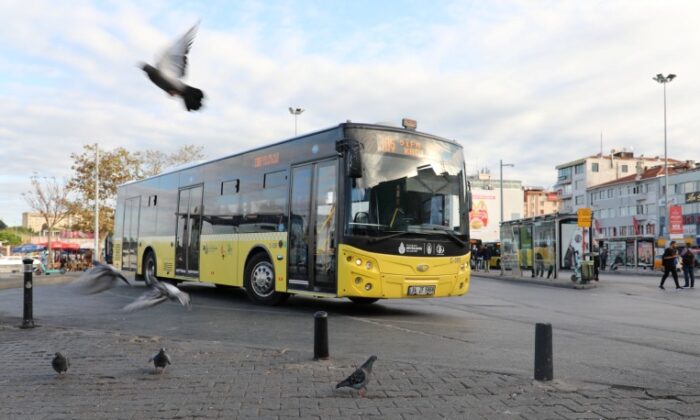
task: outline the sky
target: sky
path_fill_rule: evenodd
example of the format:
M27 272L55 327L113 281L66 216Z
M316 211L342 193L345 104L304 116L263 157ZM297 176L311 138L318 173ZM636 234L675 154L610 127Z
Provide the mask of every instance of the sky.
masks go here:
M417 1L334 0L254 1L70 1L66 2L2 0L0 34L0 219L12 226L21 224L21 213L30 209L20 194L29 190L32 174L63 179L72 176L70 153L81 153L84 145L97 142L104 151L123 146L132 152L155 149L171 153L184 144L201 145L208 160L294 136L294 118L287 109L291 106L306 109L298 118L299 134L330 127L346 121L399 124L403 116L417 120L419 130L460 142L470 171L486 167L498 178L499 160L516 166L504 168L505 179L521 179L524 185L552 186L556 180L556 165L597 153L604 150L627 148L646 156L664 156L664 89L651 78L658 73L678 75L667 87L668 157L700 161L700 1ZM191 50L186 82L206 92L204 109L187 113L182 103L153 86L136 64L143 61L153 63L158 55L199 20L201 25Z

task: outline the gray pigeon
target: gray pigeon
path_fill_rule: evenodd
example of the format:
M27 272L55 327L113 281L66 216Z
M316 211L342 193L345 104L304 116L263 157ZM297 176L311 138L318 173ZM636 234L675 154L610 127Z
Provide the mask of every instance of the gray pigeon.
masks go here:
M171 360L169 355L166 352L166 348L161 348L159 352L152 357L152 358L148 360L153 362L155 367L155 372L158 373L158 372L162 373L165 369L167 365L171 364Z
M97 261L93 261L93 267L85 271L73 284L82 294L93 294L101 292L116 286L120 280L130 286L132 286L125 276L111 265L103 264Z
M174 285L153 279L151 290L142 295L133 302L127 305L122 309L125 311L134 311L158 305L168 300L178 301L178 302L189 310L191 307L191 300L189 294L182 291Z
M204 94L201 90L185 84L181 79L185 76L188 62L187 57L197 31L198 22L178 40L164 52L158 60L155 67L145 63L141 63L140 67L147 75L152 82L170 95L173 96L177 95L182 97L188 111L201 109Z
M350 387L358 390L359 395L363 398L366 391L366 386L370 379L373 363L377 360L377 356L373 355L362 365L358 368L347 378L336 385L336 389L343 387Z
M56 352L54 357L52 361L52 366L54 370L58 373L59 377L62 377L67 371L70 364L69 359L61 354L60 352Z

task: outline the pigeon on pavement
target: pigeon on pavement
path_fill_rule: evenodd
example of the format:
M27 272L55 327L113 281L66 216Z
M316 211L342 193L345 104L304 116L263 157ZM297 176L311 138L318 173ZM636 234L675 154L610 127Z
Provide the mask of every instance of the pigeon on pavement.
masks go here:
M158 372L162 373L165 369L167 365L171 364L171 360L169 355L166 352L166 348L161 348L159 352L152 357L152 358L148 360L153 362L155 367L155 372L158 373Z
M168 300L178 301L182 305L188 309L191 309L191 300L189 294L182 291L174 285L153 279L151 290L142 295L133 302L127 305L122 309L125 311L134 311L150 307L155 306Z
M343 387L350 387L358 390L359 395L363 398L366 391L366 386L370 379L373 363L377 360L377 356L373 355L362 365L358 368L347 378L336 385L336 389Z
M127 278L119 271L112 266L107 264L103 264L97 261L93 261L93 266L82 274L73 284L77 287L80 292L84 294L93 294L101 292L116 286L120 280L124 282L129 286L131 285Z
M60 352L56 352L54 357L52 361L52 366L54 370L58 373L59 377L62 377L67 371L70 364L69 359L61 354Z
M201 109L204 94L200 89L190 86L184 83L181 78L185 76L188 62L187 55L193 42L198 26L198 22L178 40L174 44L164 51L154 67L146 63L142 63L140 67L147 75L152 82L170 95L173 96L177 95L182 97L188 111L197 110Z

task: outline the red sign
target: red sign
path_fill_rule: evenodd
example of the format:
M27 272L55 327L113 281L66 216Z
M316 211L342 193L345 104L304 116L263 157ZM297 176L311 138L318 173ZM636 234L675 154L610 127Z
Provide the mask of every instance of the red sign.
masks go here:
M671 205L669 211L669 232L671 237L683 237L683 223L682 206L678 205Z

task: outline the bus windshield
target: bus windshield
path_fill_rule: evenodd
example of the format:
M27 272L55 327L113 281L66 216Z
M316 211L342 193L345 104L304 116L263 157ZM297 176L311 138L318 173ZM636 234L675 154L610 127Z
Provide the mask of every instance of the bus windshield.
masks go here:
M463 241L468 233L465 204L465 191L462 150L459 146L428 137L403 133L370 132L356 136L362 144L362 177L350 181L350 193L346 224L346 234L386 237L407 233L426 234L440 234L451 237L460 236Z

